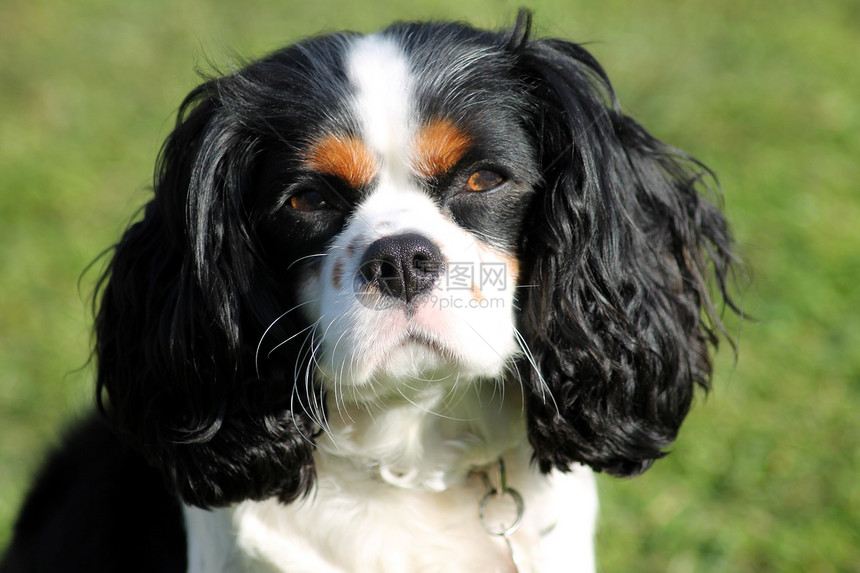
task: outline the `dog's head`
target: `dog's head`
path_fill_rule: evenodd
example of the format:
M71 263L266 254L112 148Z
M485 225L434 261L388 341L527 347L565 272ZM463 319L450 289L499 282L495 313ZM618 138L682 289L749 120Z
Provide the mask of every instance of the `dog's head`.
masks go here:
M564 41L530 39L528 14L509 33L484 32L459 24L399 24L373 36L341 34L309 39L198 87L188 96L159 160L154 197L120 241L105 279L97 323L98 384L101 407L151 461L169 475L186 501L204 506L275 495L289 502L313 484L313 441L326 393L347 401L384 403L389 397L436 384L513 384L524 392L529 438L542 471L581 463L621 476L644 471L674 439L697 386L707 387L710 374L708 344L715 341L713 306L705 280L715 275L718 296L725 299L732 244L723 216L703 195L711 175L699 162L657 140L620 110L603 68L581 47Z

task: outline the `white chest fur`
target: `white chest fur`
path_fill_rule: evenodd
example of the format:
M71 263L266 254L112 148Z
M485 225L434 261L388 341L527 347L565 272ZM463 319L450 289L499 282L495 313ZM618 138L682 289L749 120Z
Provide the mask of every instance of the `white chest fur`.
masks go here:
M489 535L479 521L479 502L488 489L483 479L471 470L491 466L502 455L507 467L508 483L522 494L526 506L522 524L511 540L521 572L593 571L593 533L597 502L593 476L587 468L544 476L529 464L531 450L526 441L521 411L516 404L494 405L477 395L460 397L457 408L450 408L443 414L428 414L421 404L388 405L384 412L369 412L358 408L342 409L326 433L317 440L316 487L309 497L286 506L274 500L242 503L227 509L208 511L187 507L185 511L189 544L189 569L192 573L263 572L317 573L516 572L510 550L503 539Z

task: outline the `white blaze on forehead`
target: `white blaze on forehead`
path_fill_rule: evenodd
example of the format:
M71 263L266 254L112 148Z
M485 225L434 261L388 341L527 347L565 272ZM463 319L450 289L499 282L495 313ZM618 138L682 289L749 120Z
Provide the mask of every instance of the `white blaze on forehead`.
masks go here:
M405 166L407 150L410 144L412 121L410 99L411 89L409 61L398 44L390 38L378 35L372 35L357 39L347 57L347 74L355 88L354 107L362 128L362 137L371 148L382 156L389 169L399 170L397 166Z

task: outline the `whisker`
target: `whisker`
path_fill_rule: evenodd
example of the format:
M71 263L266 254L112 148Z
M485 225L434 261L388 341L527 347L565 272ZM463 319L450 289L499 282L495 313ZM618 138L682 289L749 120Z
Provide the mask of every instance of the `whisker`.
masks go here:
M397 391L400 395L403 398L413 406L429 415L443 419L460 422L465 422L469 420L448 416L425 407L417 403L411 399L404 393L402 388L398 387ZM405 384L406 388L415 391L415 389Z
M341 366L339 374L334 372L334 380L335 406L341 416L343 415L338 398L338 390L341 389L341 398L343 398L342 386L343 376L343 371L345 360L341 362ZM344 332L339 336L332 349L332 356L335 355L337 347L348 331L344 329ZM345 407L345 400L344 402L344 409Z
M255 368L258 379L260 377L259 360L259 356L262 344L264 340L272 328L282 319L295 310L307 304L321 300L319 299L314 299L309 301L303 302L296 305L280 315L273 321L269 325L261 336L255 352ZM271 351L268 356L269 358L271 355Z
M299 386L295 383L298 379L297 367L302 362L304 354L304 347L307 342L308 338L312 337L315 329L319 321L310 326L314 327L309 334L305 337L299 350L299 358L295 363L293 377L294 382L290 400L290 411L294 411L296 401L298 401L302 411L308 416L312 423L321 428L325 428L320 416L315 415L310 404L306 404L302 401L301 396L298 390ZM305 436L298 427L298 425L295 421L295 416L293 416L294 425L299 431L300 436L310 444L314 443L311 437Z
M320 257L325 257L329 256L329 252L324 252L320 253L316 253L304 256L297 259L291 263L286 267L286 270L290 270L294 265L304 260Z
M297 423L294 413L291 417L293 425L302 439L312 446L315 445L311 437L306 436ZM291 413L294 412L295 400L297 396L297 389L295 385L291 394L290 403L290 409ZM300 398L299 400L300 404L301 402ZM304 406L302 409L304 410Z
M311 369L314 365L317 371L323 370L322 366L319 359L319 352L325 341L329 330L341 316L335 316L329 322L323 334L319 338L319 342L315 343L312 337L310 348L310 355L306 372L306 378L305 380L306 388L313 388ZM321 391L318 397L314 392L314 405L320 413L319 418L325 422L321 426L325 432L330 433L330 429L326 415L324 400ZM335 386L335 399L337 402L337 389Z
M560 415L560 411L557 403L548 385L539 369L533 354L521 333L515 327L514 334L518 344L523 351L531 367L538 376L540 384L540 391L543 402L546 403L546 396L548 394L555 408L557 415Z
M314 401L306 404L300 400L299 402L303 410L311 419L314 423L324 429L326 425L318 405L318 401L316 393L312 392L313 388L308 379L309 371L306 371L304 389L308 400ZM303 340L299 350L299 359L295 362L293 376L295 387L298 390L298 380L300 380L299 368L302 363L306 361L306 356L309 366L312 361L312 357L314 350L313 345L314 334L322 319L314 323L313 328Z
M304 332L310 329L313 329L316 323L302 329L296 333L292 335L272 348L267 355L267 358L271 358L272 354L280 348Z
M458 370L456 377L452 386L443 398L444 409L450 411L456 410L455 409L465 397L465 392L459 392L459 383L461 374ZM462 420L465 421L472 421L473 419ZM456 397L456 401L452 401L455 399Z
M515 361L505 365L505 370L515 377L520 390L521 414L525 415L525 403L526 399L525 392L525 387L521 373L517 367ZM499 379L501 384L505 384L509 380L509 376L503 376Z
M321 345L314 345L313 339L309 347L310 356L305 369L305 392L311 399L313 403L308 405L314 411L317 422L321 429L326 433L330 433L330 429L325 414L325 409L322 404L322 396L316 392L312 380L315 361L315 354Z
M341 419L343 419L345 416L349 418L352 423L354 421L346 408L346 401L343 389L344 370L346 366L347 361L343 360L337 376L335 380L335 400L336 408ZM340 387L340 398L343 404L343 409L341 409L341 402L338 401L338 390Z

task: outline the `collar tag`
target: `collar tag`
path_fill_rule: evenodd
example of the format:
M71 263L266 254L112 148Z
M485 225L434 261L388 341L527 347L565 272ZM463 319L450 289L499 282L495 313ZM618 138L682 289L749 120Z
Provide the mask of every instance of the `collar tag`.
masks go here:
M498 459L498 487L494 486L488 472L481 473L488 490L481 500L479 508L479 514L482 525L487 533L503 539L508 549L515 571L523 570L512 542L511 537L519 528L525 511L523 498L517 490L508 486L506 473L503 458Z
M488 473L484 472L483 477L488 489L486 493L480 501L479 514L482 525L489 534L495 536L507 537L515 532L520 525L525 511L523 498L517 490L508 486L505 468L503 460L499 457L498 464L498 471L499 483L498 488L493 484Z

